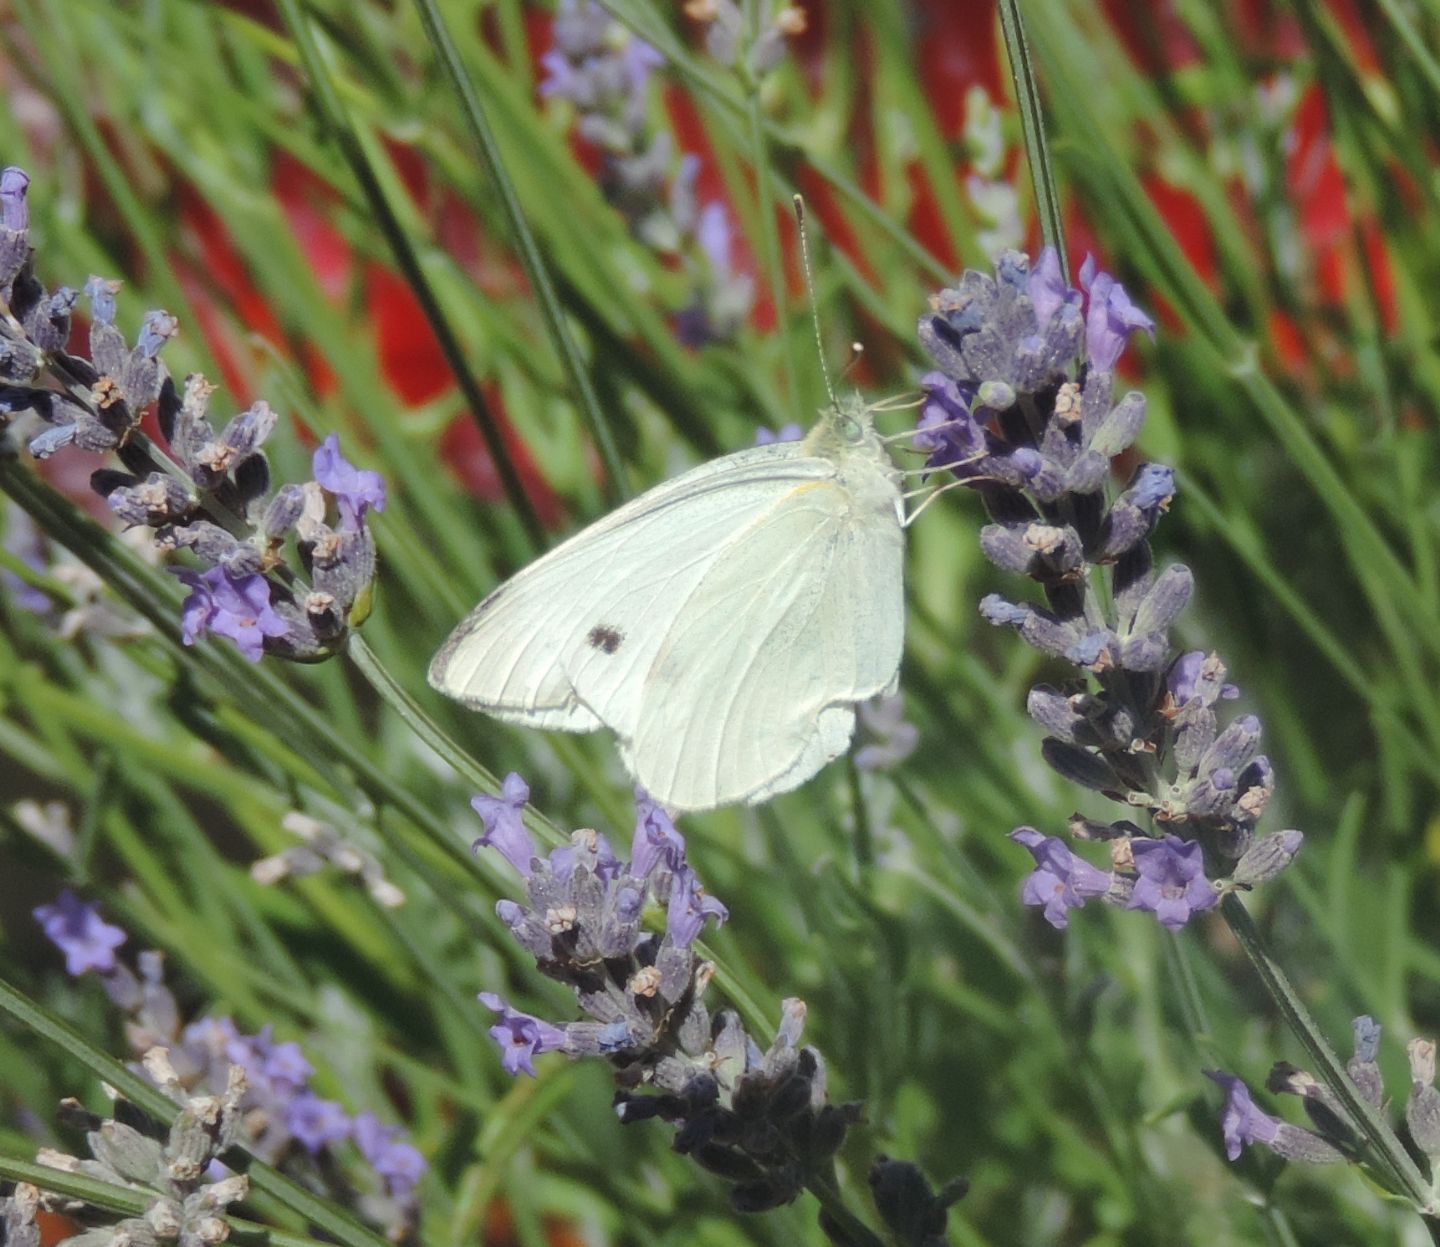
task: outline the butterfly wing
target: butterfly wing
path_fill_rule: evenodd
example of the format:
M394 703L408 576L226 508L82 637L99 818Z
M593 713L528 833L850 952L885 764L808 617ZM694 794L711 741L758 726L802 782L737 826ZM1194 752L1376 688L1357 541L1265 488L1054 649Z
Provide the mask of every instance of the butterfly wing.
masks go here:
M796 787L846 749L854 729L854 704L893 686L903 646L903 540L896 490L888 464L869 463L852 470L793 486L732 539L723 558L711 565L676 611L672 625L647 676L633 732L622 732L621 749L633 774L657 799L677 809L701 809L741 801L759 801Z
M834 475L832 463L802 454L799 443L778 443L744 450L701 465L650 490L575 535L498 587L451 634L429 667L429 681L435 688L472 708L524 726L581 732L608 725L623 736L634 735L645 678L680 602L686 600L735 538L793 489Z
M904 633L903 540L893 484L858 493L839 476L794 486L735 538L682 604L648 675L633 734L622 733L621 749L639 784L673 809L703 809L739 801L760 801L799 785L848 747L855 722L853 705L894 683Z

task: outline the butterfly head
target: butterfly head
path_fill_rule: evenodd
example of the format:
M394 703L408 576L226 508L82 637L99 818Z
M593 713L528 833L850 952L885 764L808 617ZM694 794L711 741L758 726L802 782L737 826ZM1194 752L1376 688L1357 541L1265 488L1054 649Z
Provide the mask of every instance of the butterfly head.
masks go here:
M872 409L858 393L837 398L832 406L821 411L819 420L806 437L811 452L822 456L837 457L873 447L877 452L881 445L874 427Z

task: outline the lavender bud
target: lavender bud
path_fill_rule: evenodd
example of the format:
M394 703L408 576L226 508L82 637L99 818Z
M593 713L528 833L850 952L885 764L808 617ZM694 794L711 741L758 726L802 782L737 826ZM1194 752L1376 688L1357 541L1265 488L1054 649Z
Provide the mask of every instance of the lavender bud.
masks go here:
M195 501L183 484L168 475L158 472L151 472L144 482L112 489L106 496L107 505L127 527L143 525L154 527L182 518L190 513Z
M116 297L122 283L117 280L109 280L93 275L88 278L83 291L91 303L91 316L92 324L112 325L115 318L116 310Z
M1382 1078L1375 1060L1381 1035L1381 1028L1370 1016L1362 1015L1354 1019L1352 1024L1355 1042L1354 1054L1347 1064L1347 1072L1364 1098L1377 1109L1383 1104L1384 1094Z
M7 166L0 174L0 222L5 229L18 234L28 230L28 209L26 194L30 180L28 174L18 166Z
M61 287L52 293L48 300L38 304L26 318L25 327L32 341L41 351L50 352L62 351L69 338L71 314L79 293L68 287Z
M76 432L76 424L72 422L63 424L56 424L41 432L28 443L28 450L33 457L39 460L44 460L66 445L74 441Z
M1171 657L1168 636L1163 631L1126 638L1120 645L1118 665L1126 670L1140 672L1158 672L1164 669Z
M43 361L41 353L28 341L16 339L2 339L0 343L0 380L23 384L34 380L39 374Z
M976 405L995 411L1002 411L1011 408L1016 400L1016 393L1012 386L1002 381L985 381L979 386L976 397Z
M1275 878L1295 859L1304 838L1300 831L1291 829L1278 832L1261 838L1241 856L1232 874L1233 883L1245 887L1258 886Z
M220 440L235 451L237 458L242 458L258 450L274 430L278 417L268 403L260 399L247 410L236 415L227 426Z
M1407 1126L1416 1145L1434 1162L1440 1158L1440 1094L1434 1086L1436 1045L1432 1040L1417 1038L1410 1041L1407 1047L1412 1083L1405 1114Z
M1130 630L1135 633L1162 633L1167 630L1188 604L1194 588L1193 574L1182 564L1170 564L1157 578L1138 606Z
M1109 459L1092 449L1086 449L1080 453L1063 474L1064 491L1074 494L1091 494L1096 492L1103 486L1109 471Z
M1074 744L1076 729L1083 721L1072 705L1072 700L1048 685L1037 685L1031 689L1027 697L1027 713L1048 734L1068 743Z
M1047 763L1064 778L1085 788L1102 793L1113 793L1125 786L1101 754L1049 737L1042 744L1042 755Z
M1237 719L1224 729L1205 753L1198 766L1199 774L1207 775L1218 768L1223 767L1238 771L1243 769L1255 756L1261 734L1261 725L1259 719L1252 715L1245 715Z
M302 487L288 482L278 490L267 506L261 521L261 529L267 539L272 543L278 542L294 527L304 509L305 497Z
M1275 1137L1267 1144L1275 1154L1286 1160L1310 1163L1332 1163L1345 1160L1345 1154L1332 1144L1314 1133L1282 1121L1277 1127Z
M114 306L113 292L119 283L101 284L98 278L92 278L87 290L92 298L92 317L89 341L91 363L101 379L109 378L112 384L117 384L125 369L128 353L124 336L113 322ZM100 307L107 307L109 318L95 314Z
M1143 425L1146 413L1146 400L1144 395L1132 390L1103 418L1090 441L1090 449L1110 460L1134 443Z
M18 167L10 166L0 173L0 291L12 304L12 312L16 311L15 286L24 273L27 278L30 253L28 241L28 210L25 197L28 176ZM27 281L22 278L20 285L35 284L32 277Z

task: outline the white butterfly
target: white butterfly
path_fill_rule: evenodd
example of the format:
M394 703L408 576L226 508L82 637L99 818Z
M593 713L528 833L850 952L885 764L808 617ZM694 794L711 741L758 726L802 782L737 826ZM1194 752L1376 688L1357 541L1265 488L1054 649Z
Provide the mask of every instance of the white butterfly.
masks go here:
M762 445L717 458L657 486L572 537L498 587L457 627L430 664L428 681L442 693L510 723L566 731L613 730L631 775L656 801L675 810L700 810L738 802L756 803L797 787L847 748L854 730L856 703L896 688L904 630L902 478L873 427L871 411L857 398L834 405L802 441Z

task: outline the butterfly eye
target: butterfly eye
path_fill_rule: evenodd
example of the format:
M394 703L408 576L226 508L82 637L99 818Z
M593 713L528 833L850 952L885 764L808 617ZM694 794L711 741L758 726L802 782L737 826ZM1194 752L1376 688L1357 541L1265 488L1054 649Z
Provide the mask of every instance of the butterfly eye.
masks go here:
M862 437L862 429L861 424L855 417L841 411L837 416L835 426L841 437L848 442L859 442Z

